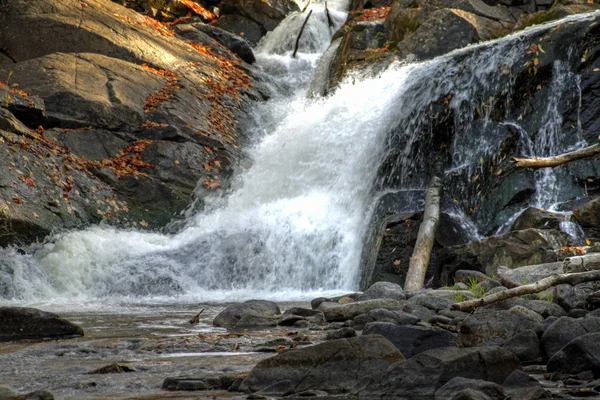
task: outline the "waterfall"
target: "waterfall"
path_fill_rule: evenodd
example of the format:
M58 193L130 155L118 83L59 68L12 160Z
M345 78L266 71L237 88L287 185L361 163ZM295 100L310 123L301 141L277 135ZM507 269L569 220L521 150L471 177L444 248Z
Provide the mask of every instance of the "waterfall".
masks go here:
M174 234L153 233L102 226L60 234L45 244L26 249L25 255L11 249L0 252L0 296L6 299L75 302L134 299L195 301L206 300L218 301L253 298L299 298L336 290L355 290L358 284L361 250L373 204L373 193L383 184L377 180L384 159L395 159L386 178L402 183L403 187L422 188L425 182L417 172L432 155L421 152L419 144L428 139L426 134L431 102L452 94L447 100L455 115L456 134L451 145L452 169L448 174L459 172L478 173L480 157L495 153L502 138L473 127L481 123L495 132L489 119L473 120L473 109L489 115L495 106L493 99L478 96L487 91L511 92L514 82L510 74L497 73L502 67L515 63L527 47L527 35L549 27L538 27L489 43L469 47L427 62L403 65L396 62L377 76L351 76L328 98L306 99L306 88L320 55L326 48L332 33L323 17L323 3L313 2L314 13L307 26L311 41L302 43L296 60L290 56L303 14L294 14L259 44L257 51L258 64L265 76L269 76L274 95L270 101L255 106L251 131L258 142L248 150L250 165L234 180L230 196L206 200L210 206L203 212L189 214L182 229ZM342 20L347 1L328 2L338 25ZM569 74L558 67L557 75Z

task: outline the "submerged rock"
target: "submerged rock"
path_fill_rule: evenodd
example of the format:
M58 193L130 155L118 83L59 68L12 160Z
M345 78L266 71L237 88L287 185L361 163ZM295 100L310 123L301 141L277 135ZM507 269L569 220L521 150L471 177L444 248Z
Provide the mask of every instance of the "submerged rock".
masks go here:
M79 326L59 317L58 315L33 308L11 307L0 307L0 338L0 342L7 341L30 339L53 339L75 337L84 335L83 329Z
M238 377L236 374L230 373L206 373L195 376L187 377L180 377L166 378L163 383L162 389L173 391L190 391L216 389L228 390L231 387Z

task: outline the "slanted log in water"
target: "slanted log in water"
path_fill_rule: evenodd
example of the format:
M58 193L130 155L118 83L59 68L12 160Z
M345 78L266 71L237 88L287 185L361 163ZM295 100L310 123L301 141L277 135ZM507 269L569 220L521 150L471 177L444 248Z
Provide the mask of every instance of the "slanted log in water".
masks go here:
M328 25L331 29L334 25L334 24L329 12L329 10L327 6L327 2L325 2L325 9L328 22Z
M480 307L511 298L524 295L538 293L551 287L561 284L567 284L574 285L586 282L600 280L600 269L591 271L575 273L555 274L540 280L534 283L499 292L480 298L457 303L452 306L453 310L468 311Z
M305 6L302 10L301 13L304 13L308 8L310 6L311 0L308 0L307 4Z
M592 157L600 154L600 144L596 144L588 147L559 155L550 157L544 157L524 158L514 157L510 160L518 167L523 168L531 168L535 169L544 168L555 167L569 162Z
M313 10L311 10L307 16L302 26L301 27L300 31L296 40L295 47L292 57L295 58L298 50L300 40L306 25L309 19L312 14Z
M442 188L442 181L438 176L434 175L431 179L429 186L426 193L424 213L423 220L420 226L414 250L410 260L409 267L405 281L405 290L419 290L423 288L426 274L429 264L440 216L440 203Z

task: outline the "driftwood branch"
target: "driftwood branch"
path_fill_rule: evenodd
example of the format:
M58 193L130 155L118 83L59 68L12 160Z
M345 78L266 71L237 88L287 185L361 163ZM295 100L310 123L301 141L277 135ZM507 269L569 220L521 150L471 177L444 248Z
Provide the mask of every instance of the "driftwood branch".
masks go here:
M440 178L434 174L431 180L426 193L423 220L419 228L417 240L410 260L409 267L405 281L405 290L413 291L422 289L424 284L426 274L429 264L440 216L440 203L442 188L442 182Z
M191 319L189 321L190 324L194 325L198 324L200 320L200 316L205 310L206 309L202 309L198 314Z
M327 0L325 3L325 10L328 22L328 26L331 28L334 27L334 23L330 15L329 10L327 4Z
M302 10L301 13L304 13L308 8L311 3L311 0L308 0L307 4L305 6Z
M581 149L555 156L549 157L544 157L524 158L514 157L510 160L518 167L523 168L530 168L534 169L554 167L573 161L593 157L600 154L600 143Z
M307 23L309 19L312 14L313 10L311 10L307 16L301 28L296 40L295 47L292 57L295 58L299 47L299 43L304 30Z
M467 311L497 302L519 296L538 293L551 287L561 284L567 284L574 285L591 281L600 280L600 270L594 270L585 272L573 273L555 274L540 280L534 283L517 287L499 292L480 298L457 303L452 306L453 310Z

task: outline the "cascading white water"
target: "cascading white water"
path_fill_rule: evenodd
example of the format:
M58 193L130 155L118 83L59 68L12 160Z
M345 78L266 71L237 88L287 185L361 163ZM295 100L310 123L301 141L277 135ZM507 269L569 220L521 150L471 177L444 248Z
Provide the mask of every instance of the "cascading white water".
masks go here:
M274 45L270 35L260 45L257 57L262 68L271 77L275 95L271 101L257 106L253 131L260 140L249 152L252 165L235 180L231 195L224 199L214 198L207 212L189 215L182 231L172 235L100 227L62 234L30 255L21 255L12 249L0 253L0 292L4 297L29 300L48 299L70 302L101 298L141 297L155 302L158 298L221 301L253 297L293 299L323 291L356 289L361 249L378 169L389 148L390 131L401 137L403 154L410 154L418 141L431 102L453 93L450 105L459 117L472 118L472 108L484 107L487 113L494 103L475 97L478 89L506 83L498 74L499 66L515 63L528 45L525 37L537 28L495 42L456 52L425 63L401 66L396 63L378 77L352 77L328 98L308 100L304 96L310 75L332 32L312 25L323 25L327 20L312 17L307 27L322 44L300 49L315 53L302 53L292 60L290 43L283 47ZM453 146L453 169L477 170L479 157L495 150L498 138L472 136L473 132L458 131ZM296 37L300 17L292 16L279 29L281 38ZM416 160L403 157L398 167L403 176L417 165ZM470 119L456 122L469 125ZM324 5L315 3L315 10Z

